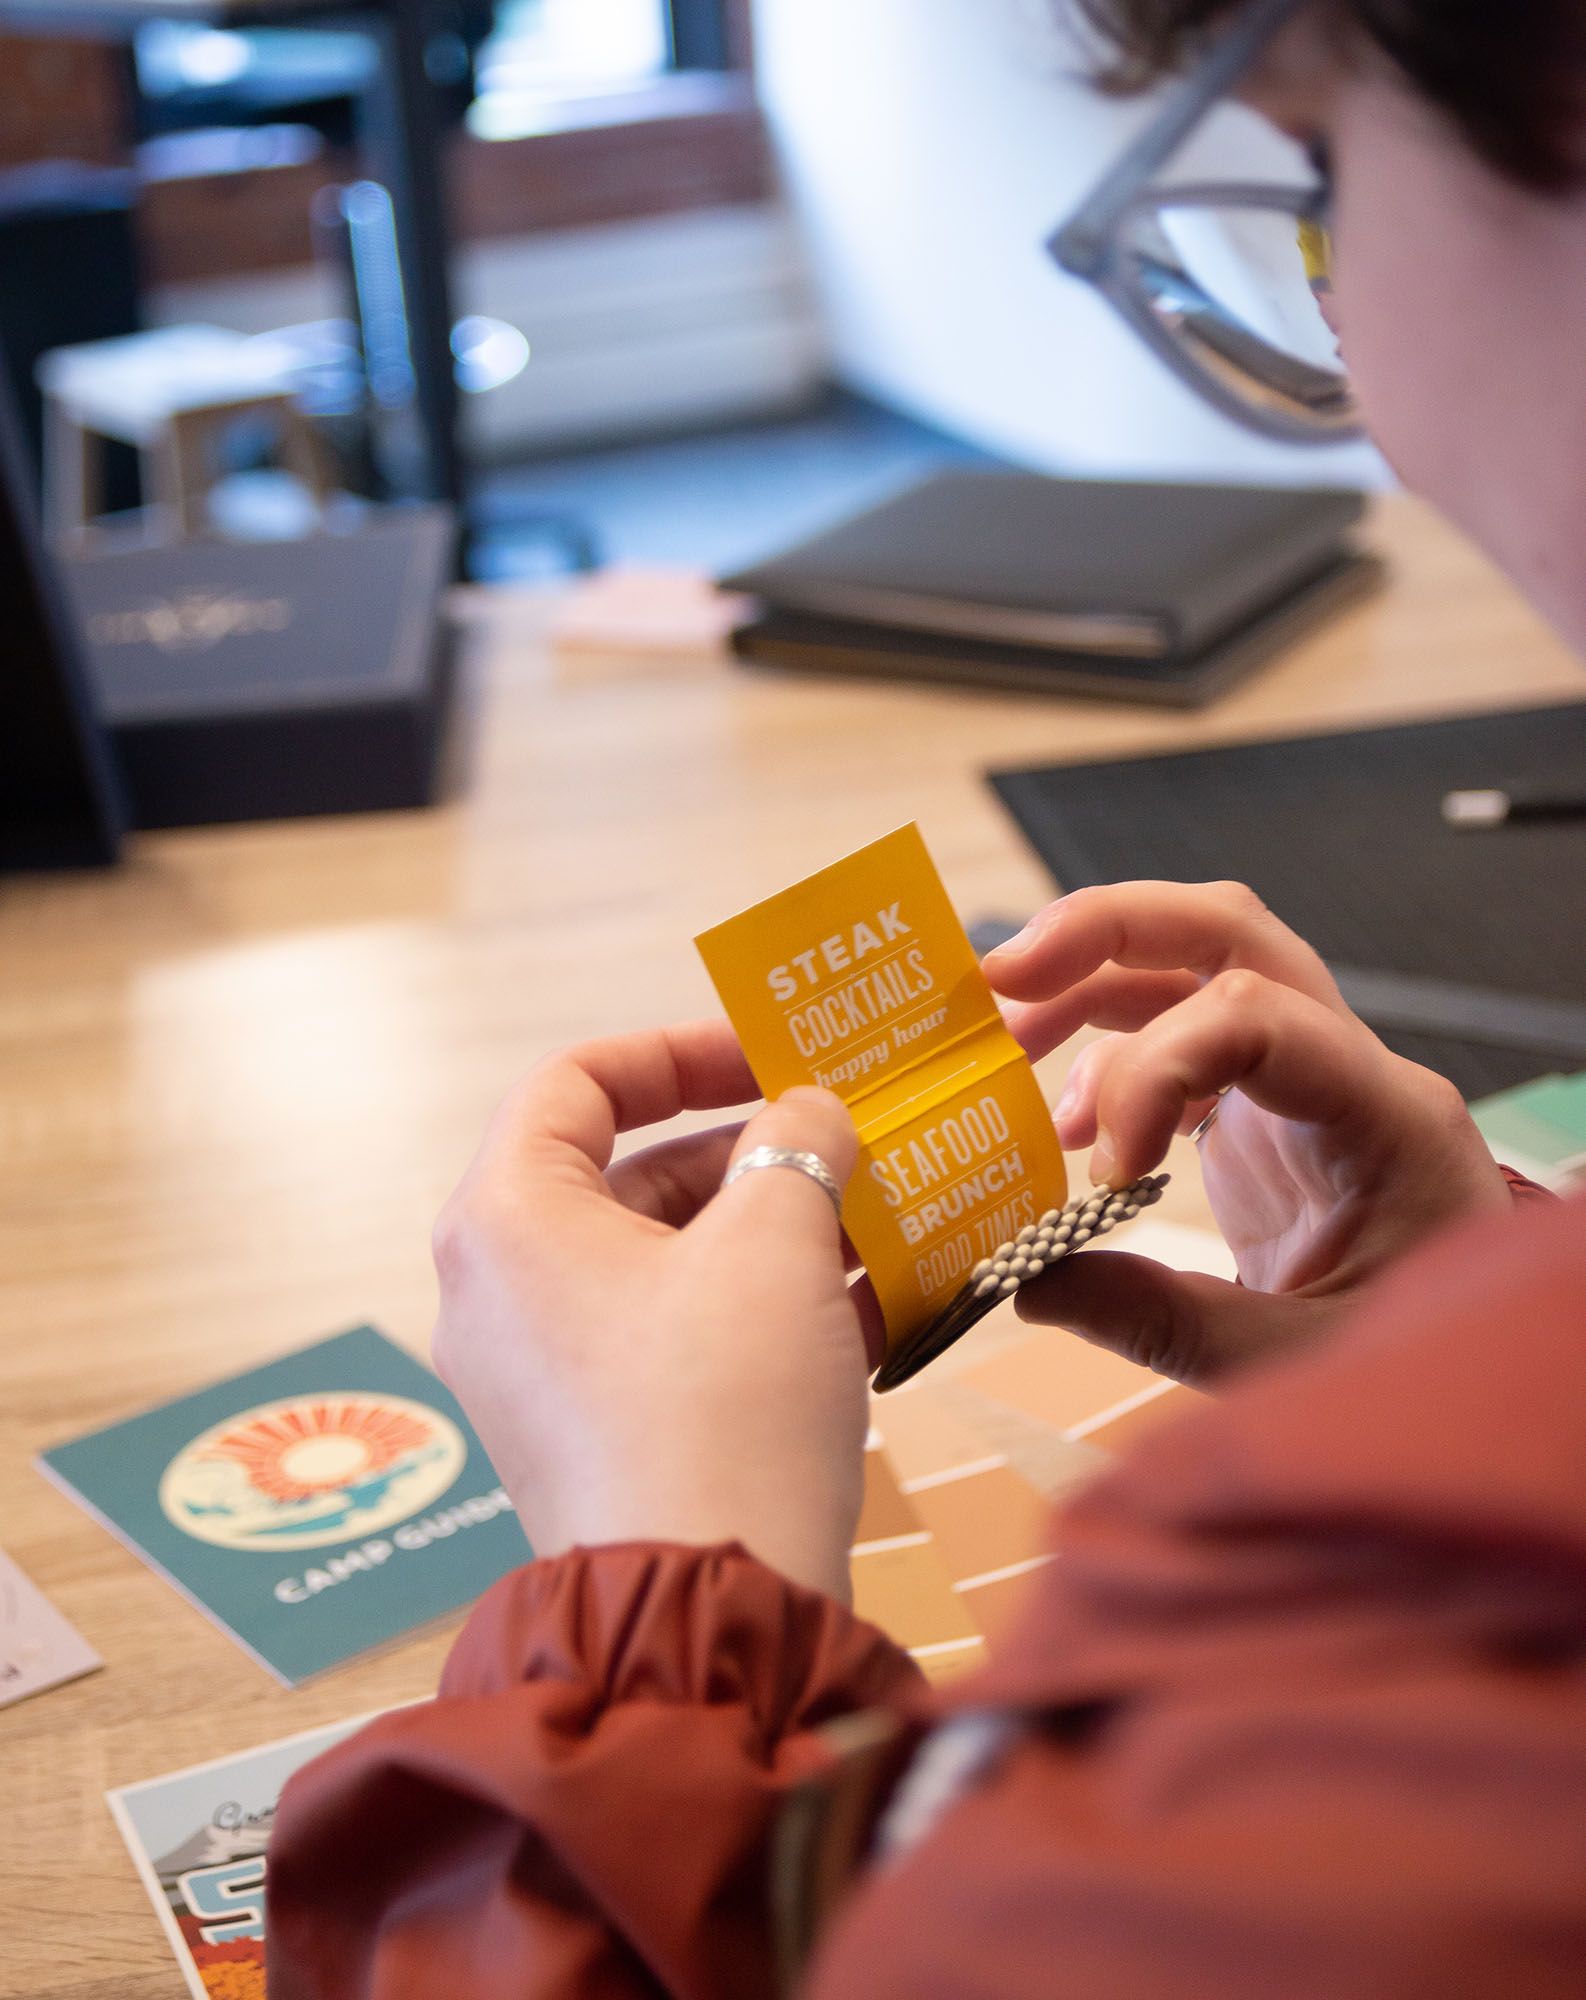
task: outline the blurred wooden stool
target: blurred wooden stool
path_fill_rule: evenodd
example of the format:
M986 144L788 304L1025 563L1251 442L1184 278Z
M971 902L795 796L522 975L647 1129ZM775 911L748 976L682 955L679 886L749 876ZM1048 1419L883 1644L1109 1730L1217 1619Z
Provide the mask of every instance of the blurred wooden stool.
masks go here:
M138 448L146 502L166 533L185 539L205 531L208 495L216 482L218 446L225 432L245 418L258 418L276 431L280 459L323 508L331 490L320 441L296 397L300 360L287 347L215 327L191 324L54 350L40 358L36 372L45 407L45 522L52 539L81 539L101 511L104 439L115 439Z

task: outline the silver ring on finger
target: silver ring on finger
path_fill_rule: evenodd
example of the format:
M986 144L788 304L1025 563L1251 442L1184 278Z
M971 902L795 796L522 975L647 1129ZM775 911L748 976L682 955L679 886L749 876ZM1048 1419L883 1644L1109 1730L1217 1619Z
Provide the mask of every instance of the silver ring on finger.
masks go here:
M722 1185L726 1187L746 1173L765 1168L787 1168L801 1173L821 1187L831 1200L840 1217L844 1192L831 1169L820 1156L810 1151L761 1144L752 1149L733 1164L725 1174Z
M1225 1097L1234 1086L1230 1085L1223 1088L1218 1094L1207 1111L1188 1136L1191 1143L1197 1146L1210 1131L1217 1121Z

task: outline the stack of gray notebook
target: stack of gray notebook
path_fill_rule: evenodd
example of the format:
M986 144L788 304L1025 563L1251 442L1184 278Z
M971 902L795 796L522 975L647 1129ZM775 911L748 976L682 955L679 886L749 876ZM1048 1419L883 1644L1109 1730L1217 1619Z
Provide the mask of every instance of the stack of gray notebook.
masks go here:
M829 674L933 679L996 688L1199 706L1257 668L1315 621L1365 593L1380 579L1380 565L1350 542L1364 499L1357 491L1069 480L1009 470L949 470L798 546L722 579L724 587L756 597L760 613L734 636L739 657L759 664Z

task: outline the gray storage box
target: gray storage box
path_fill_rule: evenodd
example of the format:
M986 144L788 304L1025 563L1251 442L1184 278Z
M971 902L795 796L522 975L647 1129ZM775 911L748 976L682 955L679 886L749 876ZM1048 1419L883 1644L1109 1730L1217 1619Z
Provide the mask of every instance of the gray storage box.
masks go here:
M449 509L389 509L348 529L291 541L246 543L194 541L168 547L128 547L74 556L61 566L81 618L99 704L122 765L135 825L153 827L416 807L434 800L450 694L451 662L440 602L452 572L455 526Z

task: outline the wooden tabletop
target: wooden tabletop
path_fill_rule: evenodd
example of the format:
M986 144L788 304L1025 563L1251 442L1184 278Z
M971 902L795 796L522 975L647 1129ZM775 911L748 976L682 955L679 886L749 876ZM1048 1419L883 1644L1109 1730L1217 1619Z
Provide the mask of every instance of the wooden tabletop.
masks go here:
M555 656L542 640L548 599L526 594L464 593L470 673L467 781L455 803L428 813L170 834L142 839L114 875L0 882L0 1542L105 1656L104 1672L0 1712L0 1993L38 2000L168 2000L182 1985L101 1797L116 1786L424 1693L432 1686L451 1631L437 1631L288 1693L32 1469L39 1449L366 1319L422 1352L434 1304L428 1226L506 1082L546 1050L569 1039L713 1009L691 938L697 930L905 820L917 818L964 916L1028 913L1050 889L978 775L987 764L1115 754L1586 694L1586 675L1462 543L1407 502L1383 507L1375 534L1394 562L1395 582L1206 714L760 677L707 657ZM1168 1211L1194 1221L1202 1212L1192 1172L1173 1190Z

